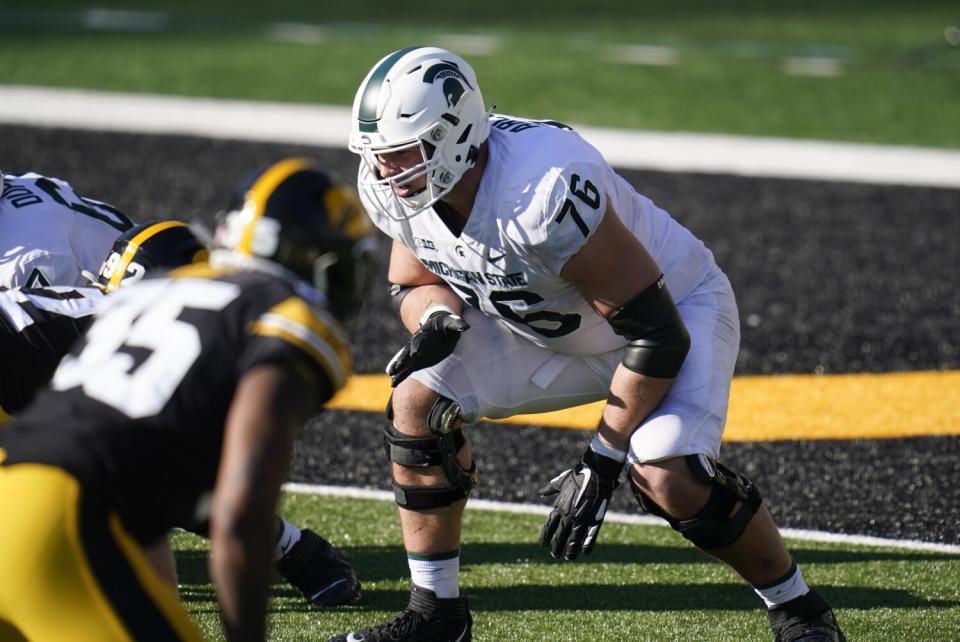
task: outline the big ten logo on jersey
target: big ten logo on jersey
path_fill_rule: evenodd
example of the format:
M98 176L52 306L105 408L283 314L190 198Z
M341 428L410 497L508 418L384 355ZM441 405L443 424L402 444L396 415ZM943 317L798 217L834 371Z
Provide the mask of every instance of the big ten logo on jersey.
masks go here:
M2 192L0 199L4 200L10 203L13 207L17 209L42 202L42 198L23 185L19 185L4 183Z
M102 279L109 281L114 275L119 267L121 270L122 257L120 253L116 252L112 252L102 265L99 275ZM138 263L131 261L126 267L126 275L121 279L126 286L142 279L146 271L144 267Z
M416 246L430 251L436 251L436 247L433 241L431 240L418 237L414 237L414 242Z

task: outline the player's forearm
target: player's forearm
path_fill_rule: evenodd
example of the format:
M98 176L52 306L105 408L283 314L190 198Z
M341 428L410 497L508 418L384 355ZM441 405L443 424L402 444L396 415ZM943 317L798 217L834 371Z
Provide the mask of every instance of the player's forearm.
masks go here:
M211 516L211 573L218 592L225 632L228 640L262 640L264 635L266 597L272 570L271 560L275 538L275 512L281 486L286 476L295 427L303 424L309 391L306 382L289 369L271 364L262 364L248 371L240 381L228 416L220 467L214 492Z
M432 306L439 305L447 306L456 314L461 315L463 307L463 302L448 286L437 284L415 286L403 299L400 309L401 320L406 328L412 333L419 329L421 319L426 311Z
M632 371L621 364L614 373L607 402L598 427L598 434L603 444L620 451L628 451L630 438L642 421L653 412L663 399L673 380L649 377Z
M273 511L262 505L254 510L247 510L214 523L211 535L211 577L217 589L225 635L230 642L252 640L263 640L265 633L265 607L271 571L271 557L275 519Z

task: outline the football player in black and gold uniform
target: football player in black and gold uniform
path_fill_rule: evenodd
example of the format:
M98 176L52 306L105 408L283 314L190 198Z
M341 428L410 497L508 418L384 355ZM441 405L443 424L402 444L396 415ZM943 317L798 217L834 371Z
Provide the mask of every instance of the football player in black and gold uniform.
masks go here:
M210 263L187 266L122 289L106 299L89 331L57 370L50 385L25 412L0 433L0 498L5 514L0 531L0 636L56 640L199 639L199 633L169 587L161 583L142 551L174 526L209 527L212 551L211 573L217 587L227 639L262 639L264 628L264 608L274 539L276 499L285 474L294 433L345 381L351 366L344 335L324 305L324 295L306 284L305 278L329 291L353 287L354 281L321 279L331 264L348 260L350 254L327 246L328 220L289 226L263 215L249 217L248 242L213 252Z
M104 294L141 279L146 271L172 268L207 260L209 250L183 222L169 220L135 225L122 234L114 243L111 252L102 264L99 278L85 271L85 276L94 283L89 287L51 286L0 291L0 392L0 427L10 419L9 414L19 413L49 380L61 360L92 322L94 313ZM176 588L177 580L174 555L167 539L162 538L146 549L149 559L163 580Z
M0 365L0 425L7 420L4 410L12 414L20 411L53 373L58 363L92 320L91 316L102 295L140 280L147 271L171 268L208 259L208 250L185 223L170 220L141 223L123 233L115 242L97 275L87 275L97 287L15 289L0 293L0 354L6 355ZM369 228L356 199L346 188L333 184L328 177L305 160L293 159L277 163L243 181L231 197L229 212L258 212L268 226L283 221L292 231L318 215L330 224L324 235L333 254L325 257L319 273L336 282L360 283L371 264ZM277 520L276 569L314 605L337 606L357 601L361 588L352 567L330 543L309 529L301 530L283 518ZM152 562L170 584L176 586L176 573L171 550L164 540L149 550ZM344 299L343 288L331 288L331 308L348 310L354 301ZM350 254L339 260L329 258L348 249ZM224 218L234 221L232 213Z
M237 184L225 210L216 215L215 246L234 248L242 256L269 256L305 275L311 275L318 288L326 293L326 307L340 319L352 317L358 310L376 267L376 239L373 228L352 188L334 182L310 160L302 158L285 158L258 170ZM327 607L348 604L359 599L361 587L350 564L324 539L309 529L301 529L278 517L278 535L274 557L280 574L313 604ZM298 239L318 236L324 239L322 254Z

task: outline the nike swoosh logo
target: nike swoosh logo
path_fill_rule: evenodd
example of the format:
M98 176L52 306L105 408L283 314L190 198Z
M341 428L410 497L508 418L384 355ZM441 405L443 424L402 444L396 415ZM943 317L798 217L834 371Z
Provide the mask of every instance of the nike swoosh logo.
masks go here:
M468 634L470 630L469 626L465 626L464 630L461 633L456 639L454 642L463 642L468 638Z
M580 506L580 501L584 493L588 486L593 474L592 469L585 466L581 472L583 476L583 481L573 506Z
M310 596L310 601L314 600L319 596L328 591L338 586L347 582L347 579L341 578L328 586Z
M505 258L505 253L502 253L498 256L493 256L492 254L488 254L488 261L491 263L497 263Z
M352 633L346 638L346 642L362 642L365 640L365 636L361 635L358 636L356 633Z

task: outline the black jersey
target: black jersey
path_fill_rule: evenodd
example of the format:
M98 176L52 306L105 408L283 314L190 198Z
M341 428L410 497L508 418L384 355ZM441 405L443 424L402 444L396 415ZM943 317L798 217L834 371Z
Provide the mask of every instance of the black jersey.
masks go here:
M19 288L0 291L0 409L9 414L17 413L29 403L38 389L48 382L60 361L91 322L94 309L103 296L98 288L49 287L45 288Z
M77 478L85 490L106 498L119 513L127 529L143 544L152 541L174 527L203 528L219 462L226 416L239 380L253 367L267 362L288 366L315 386L318 407L344 384L351 367L345 336L331 316L309 300L310 288L266 273L215 269L203 264L177 269L167 275L147 279L106 296L89 331L57 368L50 385L21 416L0 432L0 447L7 455L2 465L31 462L60 466Z

